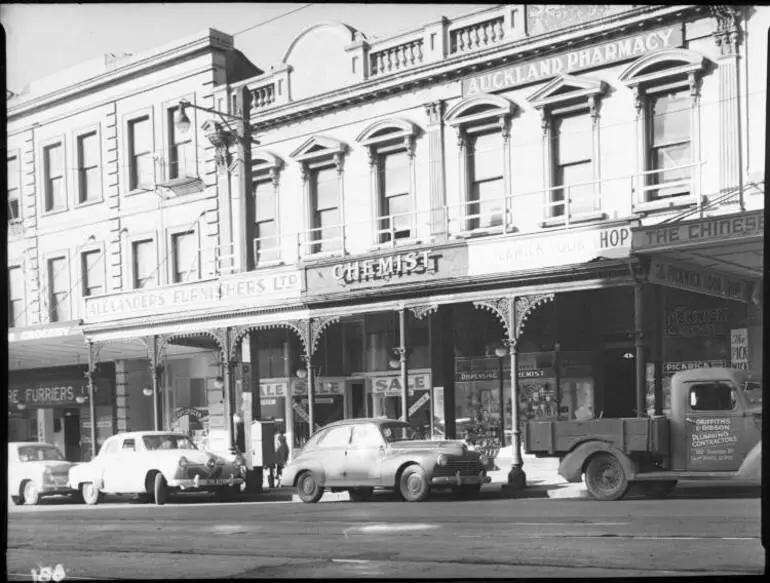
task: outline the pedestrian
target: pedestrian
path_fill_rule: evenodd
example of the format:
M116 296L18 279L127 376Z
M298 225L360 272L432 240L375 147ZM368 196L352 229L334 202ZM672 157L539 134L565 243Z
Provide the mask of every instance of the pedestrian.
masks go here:
M274 438L274 442L276 466L276 478L277 486L280 487L281 481L282 471L288 460L289 454L289 447L285 436L282 427L278 427Z

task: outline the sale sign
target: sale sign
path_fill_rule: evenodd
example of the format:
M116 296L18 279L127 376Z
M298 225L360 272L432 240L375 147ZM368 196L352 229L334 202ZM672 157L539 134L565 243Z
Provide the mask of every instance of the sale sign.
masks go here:
M748 369L748 336L746 327L739 329L732 329L730 333L731 343L731 367L746 370Z

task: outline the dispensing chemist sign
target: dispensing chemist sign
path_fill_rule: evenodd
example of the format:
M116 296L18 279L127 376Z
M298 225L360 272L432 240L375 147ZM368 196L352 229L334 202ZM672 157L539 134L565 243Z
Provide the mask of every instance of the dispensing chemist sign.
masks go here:
M619 62L636 58L645 54L665 48L680 47L683 43L683 32L681 26L674 26L647 32L582 49L567 52L546 58L536 60L471 77L462 81L462 96L501 91L519 86L530 84L582 70L600 67Z

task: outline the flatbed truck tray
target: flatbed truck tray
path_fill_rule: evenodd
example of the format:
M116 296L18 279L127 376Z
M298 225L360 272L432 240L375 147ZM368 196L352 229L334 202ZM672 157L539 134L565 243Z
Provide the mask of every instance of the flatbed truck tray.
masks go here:
M565 455L584 441L603 441L626 454L644 452L656 455L669 455L669 420L664 416L640 418L603 418L577 421L573 420L527 421L524 427L524 446L527 453L555 456Z

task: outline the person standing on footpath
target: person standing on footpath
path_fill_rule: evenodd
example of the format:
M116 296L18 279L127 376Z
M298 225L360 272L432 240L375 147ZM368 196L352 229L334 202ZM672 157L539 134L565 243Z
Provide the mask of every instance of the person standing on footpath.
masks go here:
M276 432L274 437L275 459L276 474L275 476L276 486L280 487L281 483L282 471L288 460L289 454L289 447L282 427L279 427Z

